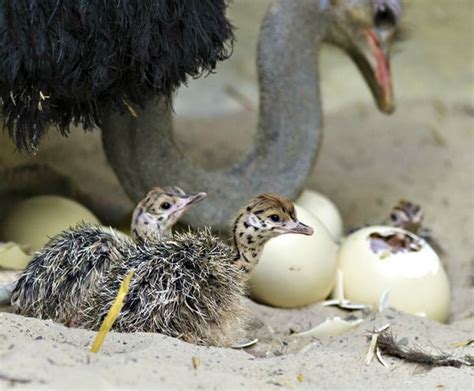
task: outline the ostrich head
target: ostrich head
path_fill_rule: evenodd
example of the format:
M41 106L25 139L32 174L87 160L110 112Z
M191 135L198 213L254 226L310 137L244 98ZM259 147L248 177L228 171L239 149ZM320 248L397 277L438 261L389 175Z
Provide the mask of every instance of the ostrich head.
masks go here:
M236 261L245 272L250 272L257 263L265 245L269 240L277 236L285 234L300 234L309 236L313 234L313 228L303 223L297 219L295 208L293 203L287 199L276 194L266 193L252 199L238 212L233 224L233 237L234 243L237 253Z
M389 221L392 226L404 229L414 233L418 235L422 227L424 215L422 208L418 205L406 200L400 200L392 209L390 215Z
M289 200L275 194L267 193L250 200L248 204L241 210L240 215L237 219L233 229L248 230L250 234L256 235L260 234L267 240L280 235L292 233L307 235L313 235L313 229L301 222L297 219L294 204Z
M194 204L204 199L207 195L203 192L192 194L186 194L183 190L178 187L154 187L137 206L134 211L132 218L131 229L134 239L147 240L161 240L171 233L171 229L185 211L189 209Z
M390 67L390 48L399 35L400 31L400 20L402 12L401 0L321 0L323 9L327 14L328 23L326 33L325 40L345 50L353 60L363 75L369 86L380 110L385 113L392 113L395 108Z

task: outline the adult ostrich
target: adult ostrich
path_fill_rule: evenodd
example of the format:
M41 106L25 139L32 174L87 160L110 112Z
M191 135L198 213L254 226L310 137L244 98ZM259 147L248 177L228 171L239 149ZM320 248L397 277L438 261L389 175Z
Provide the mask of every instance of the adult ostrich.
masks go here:
M149 105L134 118L110 114L103 119L102 128L105 151L126 191L136 200L141 199L148 189L157 183L172 183L187 189L199 188L209 194L207 204L188 213L183 220L194 225L211 225L217 228L224 228L231 217L231 212L253 195L273 191L293 199L299 194L312 169L317 154L321 131L321 108L319 90L318 58L321 42L325 41L340 47L354 60L369 86L380 110L385 113L394 112L394 102L389 61L390 46L397 38L402 7L399 0L277 0L270 7L262 24L258 49L258 71L260 87L260 102L259 123L254 145L245 157L229 169L207 171L197 166L177 147L173 138L172 114L168 100L163 98L155 105Z
M5 125L18 147L31 152L37 148L47 128L53 126L66 135L71 123L81 123L87 130L97 125L102 131L105 151L124 188L136 202L157 184L173 184L189 190L196 188L209 192L209 202L186 215L186 221L194 225L212 225L217 228L226 227L232 211L257 194L273 191L294 199L301 190L312 168L318 150L321 122L319 90L318 57L321 42L326 41L341 47L357 64L368 83L381 110L390 114L394 108L389 61L389 49L399 30L401 7L400 0L275 0L262 24L258 53L258 68L260 87L260 118L254 146L243 159L229 169L208 171L194 165L174 143L171 98L176 88L190 76L194 77L205 71L212 71L218 61L226 59L233 39L232 27L225 15L228 0L146 0L136 1L18 0L0 0L0 98Z

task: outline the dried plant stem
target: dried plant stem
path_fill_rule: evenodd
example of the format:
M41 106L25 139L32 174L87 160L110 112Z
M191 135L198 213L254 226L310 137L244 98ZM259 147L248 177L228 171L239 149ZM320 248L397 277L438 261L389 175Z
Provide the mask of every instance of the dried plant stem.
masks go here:
M94 342L91 348L91 352L97 353L100 349L105 339L105 338L119 314L124 304L124 301L129 289L130 281L134 274L134 270L130 270L124 279L121 284L118 292L114 302L111 307L107 315L102 323L98 333Z
M466 355L462 357L456 357L440 350L436 353L429 353L426 349L416 346L403 345L398 342L391 331L387 330L383 330L385 331L374 333L370 336L371 340L376 333L377 335L377 348L385 354L404 359L410 362L434 366L450 366L458 368L465 366L474 366L474 356L470 355Z

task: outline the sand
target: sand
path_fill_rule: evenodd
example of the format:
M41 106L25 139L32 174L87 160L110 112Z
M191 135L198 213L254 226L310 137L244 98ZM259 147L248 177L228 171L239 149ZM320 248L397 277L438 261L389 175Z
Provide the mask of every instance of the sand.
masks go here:
M318 305L296 310L275 309L248 302L256 321L249 335L261 339L257 345L244 350L199 347L160 335L110 333L99 355L88 351L95 334L87 330L69 329L49 321L26 318L0 311L0 388L96 389L131 388L224 390L231 389L431 389L472 389L474 385L473 368L431 368L387 356L388 369L375 361L368 367L364 362L368 347L366 333L389 322L395 334L405 342L441 349L456 355L474 354L474 347L455 348L452 344L474 338L474 262L472 241L474 230L474 108L472 84L472 57L459 56L460 48L473 44L468 1L462 1L464 10L454 7L443 9L444 1L421 1L412 4L413 35L394 62L398 107L395 116L387 117L377 113L364 86L347 60L329 51L323 55L325 123L323 146L308 186L329 196L340 209L347 228L381 221L392 204L402 197L420 203L425 210L426 222L446 252L442 258L451 282L452 302L449 325L442 324L390 310L381 314L351 313ZM236 7L232 16L248 26L239 32L241 42L229 67L214 78L210 77L181 95L177 112L187 114L178 118L178 140L192 157L209 167L228 164L235 160L251 141L256 121L256 89L251 46L246 45L255 35L255 21L261 17L265 2L242 1L247 7ZM0 135L0 165L9 166L25 162L46 162L72 179L89 198L89 205L106 223L121 224L132 207L103 155L99 132L85 134L75 130L68 139L62 139L52 132L34 158L17 155L7 137ZM332 316L365 320L355 328L341 336L301 340L289 334L312 328ZM229 80L250 98L245 109L225 94L219 77ZM194 104L197 96L211 105L201 109ZM0 197L0 213L10 205L7 199ZM194 369L193 357L199 358L200 365ZM426 29L432 22L436 28Z
M383 389L468 389L472 387L473 373L471 369L441 368L428 368L424 366L404 363L397 359L385 357L388 368L375 361L368 366L364 363L368 345L365 332L390 322L395 334L402 335L408 341L428 346L435 345L455 354L461 350L450 347L450 343L462 341L473 336L467 331L446 326L391 311L367 319L354 330L342 336L318 339L308 344L300 351L267 358L257 358L244 351L194 346L165 336L139 333L128 335L116 333L110 334L101 352L97 354L87 352L95 333L83 330L71 330L50 321L23 318L10 314L0 314L1 336L0 352L1 356L0 380L5 388L106 389L116 388L191 389L259 389L263 390L294 389L308 390L321 389ZM472 329L473 322L464 326Z

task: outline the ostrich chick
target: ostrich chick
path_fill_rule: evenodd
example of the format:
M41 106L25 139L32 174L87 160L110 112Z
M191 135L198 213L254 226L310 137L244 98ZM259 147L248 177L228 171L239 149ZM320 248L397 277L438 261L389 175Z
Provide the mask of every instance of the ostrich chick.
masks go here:
M258 262L265 243L270 239L282 234L292 233L312 235L313 229L297 220L295 209L291 202L272 194L265 194L253 199L239 211L232 225L233 246L229 246L211 234L209 229L202 229L194 233L189 232L176 235L171 240L155 245L146 242L136 245L128 257L123 257L110 273L102 276L90 301L86 304L83 327L98 329L114 300L121 282L130 269L134 269L135 273L121 312L114 325L114 329L123 332L157 332L198 344L222 346L230 346L240 340L246 316L242 299L245 294L248 274Z
M157 242L170 237L172 228L176 223L184 212L192 205L201 201L207 196L204 192L188 195L183 190L178 187L166 187L162 188L156 187L149 192L144 199L140 201L134 210L132 217L131 230L132 236L135 241L153 241Z
M12 293L11 303L16 313L44 319L50 319L71 326L80 323L78 315L80 304L94 288L100 275L107 273L112 266L128 253L129 247L134 245L130 239L119 236L113 231L109 233L97 226L82 224L73 229L64 231L55 237L40 251L36 254L21 275ZM131 228L135 242L143 242L152 240L156 242L171 234L171 227L188 208L205 197L206 193L188 195L176 187L155 188L150 191L134 210Z
M445 251L436 238L433 238L431 229L424 226L423 222L424 218L424 212L420 205L401 199L391 210L388 221L388 225L395 227L404 229L417 235L426 241L439 255L443 255Z

